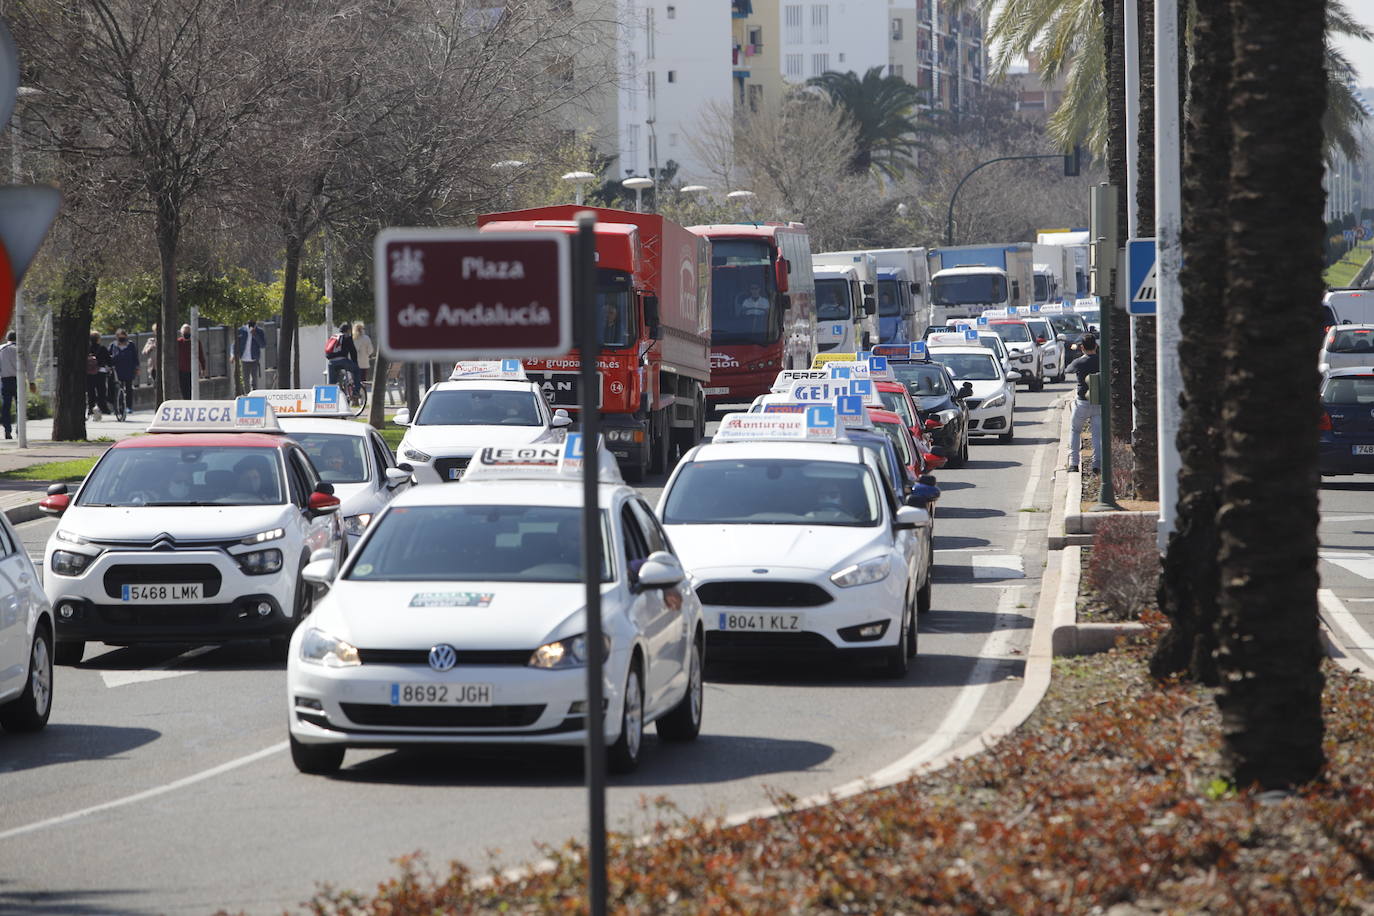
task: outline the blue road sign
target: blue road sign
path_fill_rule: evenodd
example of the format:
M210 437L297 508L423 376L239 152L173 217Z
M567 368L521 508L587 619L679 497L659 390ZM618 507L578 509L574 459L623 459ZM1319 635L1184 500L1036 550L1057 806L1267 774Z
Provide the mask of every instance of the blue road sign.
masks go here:
M1128 240L1126 273L1128 282L1129 302L1128 312L1132 315L1155 315L1157 298L1156 293L1156 241L1153 237Z

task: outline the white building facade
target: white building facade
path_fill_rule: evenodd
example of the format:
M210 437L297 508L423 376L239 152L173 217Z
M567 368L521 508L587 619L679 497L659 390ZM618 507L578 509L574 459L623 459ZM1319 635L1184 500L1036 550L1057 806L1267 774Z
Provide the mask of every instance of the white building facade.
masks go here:
M731 6L723 0L626 0L621 4L617 67L619 75L617 115L619 155L615 176L660 176L670 161L679 164L674 180L681 185L705 182L707 171L690 144L712 106L723 112L731 111Z
M831 0L827 2L792 2L781 0L778 6L781 75L788 84L800 84L827 71L854 72L860 77L872 67L881 67L885 73L889 64L887 43L888 5L882 0Z

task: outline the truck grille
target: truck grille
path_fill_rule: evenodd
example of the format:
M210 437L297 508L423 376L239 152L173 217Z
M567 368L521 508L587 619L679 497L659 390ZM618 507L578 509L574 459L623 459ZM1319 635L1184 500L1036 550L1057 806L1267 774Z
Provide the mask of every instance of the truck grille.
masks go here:
M213 564L116 564L108 568L103 577L104 590L108 597L118 599L122 597L122 585L158 583L167 584L202 583L204 598L212 598L219 593L223 581L219 571Z
M456 482L465 473L470 461L470 457L454 457L450 458L437 458L434 463L435 470L442 482ZM457 478L451 474L452 469L458 472Z
M702 604L722 606L757 607L811 607L830 603L833 599L824 589L811 583L779 581L720 581L699 585L696 590Z
M544 704L476 707L423 706L407 707L373 704L341 703L341 710L353 722L360 725L383 727L482 728L503 727L528 727L538 720L546 708Z

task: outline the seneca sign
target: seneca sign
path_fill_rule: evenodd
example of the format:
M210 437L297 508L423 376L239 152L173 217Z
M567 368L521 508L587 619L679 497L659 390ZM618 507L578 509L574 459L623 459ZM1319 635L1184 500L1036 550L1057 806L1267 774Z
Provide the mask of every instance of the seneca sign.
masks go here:
M559 232L484 233L468 229L418 229L388 228L379 233L375 245L376 326L383 350L398 359L454 360L476 358L554 356L568 352L572 345L570 236Z

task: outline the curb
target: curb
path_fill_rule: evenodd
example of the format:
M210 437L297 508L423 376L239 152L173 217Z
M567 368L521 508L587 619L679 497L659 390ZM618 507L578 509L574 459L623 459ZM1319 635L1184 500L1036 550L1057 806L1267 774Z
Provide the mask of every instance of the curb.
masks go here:
M39 519L42 515L38 502L34 502L8 508L4 510L6 518L14 525Z
M1118 638L1143 633L1146 625L1137 622L1079 623L1076 617L1076 608L1081 576L1082 545L1069 545L1062 550L1059 590L1055 606L1052 641L1054 656L1066 656L1092 654L1109 650L1114 647Z

